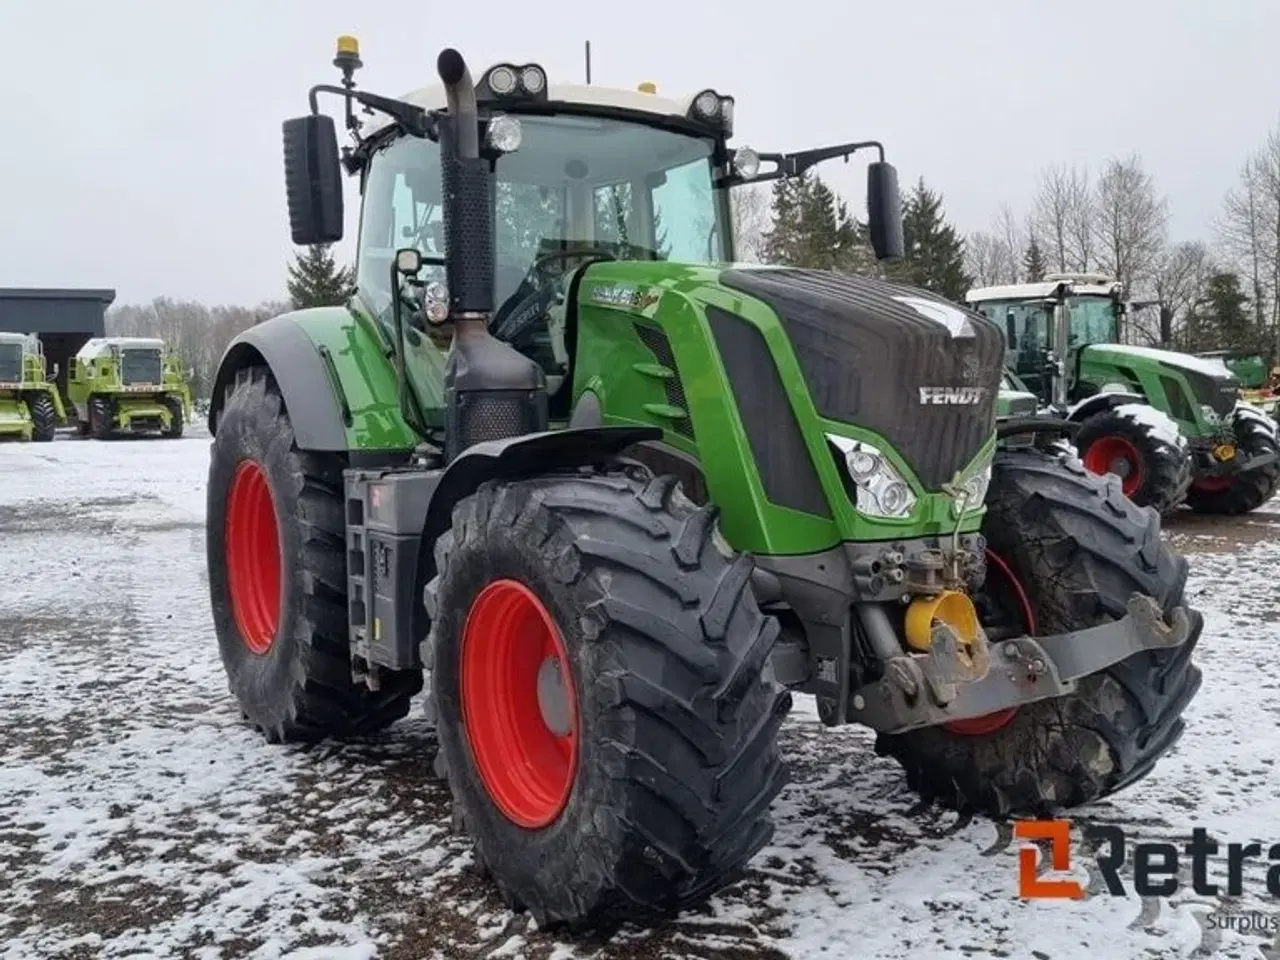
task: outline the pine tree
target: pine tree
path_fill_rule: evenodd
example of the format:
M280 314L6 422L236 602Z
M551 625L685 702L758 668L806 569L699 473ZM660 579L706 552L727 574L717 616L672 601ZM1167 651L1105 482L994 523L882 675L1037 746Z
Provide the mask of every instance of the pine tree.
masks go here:
M963 298L973 281L964 269L964 242L954 228L946 221L942 205L942 196L929 189L921 178L903 205L903 227L905 254L902 260L891 268L890 273L896 279L922 288L959 303L963 303Z
M850 215L847 205L816 175L807 172L798 177L777 181L774 186L770 228L764 238L764 258L770 263L818 269L831 269L850 272L864 269L870 260L864 227Z
M289 266L287 287L294 309L340 305L349 299L355 287L351 269L338 267L328 245L313 245L297 255L294 263Z
M1032 237L1022 259L1022 265L1026 282L1039 282L1043 280L1047 272L1047 266L1042 252L1035 238Z
M1232 272L1223 272L1212 275L1206 284L1201 305L1204 311L1200 323L1213 331L1213 339L1220 349L1238 350L1248 352L1257 351L1260 346L1258 333L1250 309L1248 296L1243 292L1239 275Z

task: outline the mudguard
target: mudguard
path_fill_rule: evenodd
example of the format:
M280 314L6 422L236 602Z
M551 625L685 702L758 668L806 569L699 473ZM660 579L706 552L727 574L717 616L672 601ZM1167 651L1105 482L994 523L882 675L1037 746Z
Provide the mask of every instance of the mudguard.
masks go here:
M1083 400L1071 407L1067 414L1067 419L1074 422L1081 422L1092 415L1117 406L1134 403L1149 404L1149 400L1142 394L1116 391L1096 394Z
M331 370L307 333L288 316L280 316L256 325L235 338L224 353L214 382L208 420L211 434L216 435L217 418L225 401L225 389L235 382L236 371L254 365L267 365L280 389L300 449L321 451L346 451L348 447L346 428L352 416L339 399L336 371Z
M453 507L486 480L524 477L611 459L635 443L662 440L662 430L656 427L594 426L550 431L477 443L466 450L449 465L432 496L425 525L424 544L430 544L451 525Z

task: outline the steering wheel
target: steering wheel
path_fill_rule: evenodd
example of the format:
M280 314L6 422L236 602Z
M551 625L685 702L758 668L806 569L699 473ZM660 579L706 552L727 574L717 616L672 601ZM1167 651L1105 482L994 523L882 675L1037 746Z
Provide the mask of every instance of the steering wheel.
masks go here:
M535 258L520 285L512 296L506 300L495 314L492 331L494 335L514 345L525 330L548 312L555 301L558 290L555 282L547 273L546 268L553 263L566 260L585 258L614 261L618 259L614 252L603 247L582 247L575 249L554 250Z

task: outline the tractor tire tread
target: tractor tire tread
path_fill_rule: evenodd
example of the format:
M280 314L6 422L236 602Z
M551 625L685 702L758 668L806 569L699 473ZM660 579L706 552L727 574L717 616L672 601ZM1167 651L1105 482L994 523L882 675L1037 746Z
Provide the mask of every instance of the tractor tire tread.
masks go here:
M437 573L425 591L434 618L430 643L433 698L441 747L436 769L451 785L457 823L474 841L477 860L494 879L508 904L531 911L538 923L600 929L626 921L664 917L698 902L742 875L747 862L773 836L768 807L787 781L776 739L792 699L775 680L768 662L777 623L761 612L748 585L751 561L730 551L717 536L714 512L696 507L671 477L654 476L638 462L620 461L594 471L485 483L455 507L451 529L435 542ZM576 664L594 665L578 675L580 715L591 717L574 794L560 819L542 831L521 831L500 814L481 786L460 721L456 664L465 612L483 583L518 569L554 612Z
M1230 486L1221 490L1205 490L1192 487L1187 498L1187 505L1196 513L1216 515L1237 515L1252 512L1272 498L1280 485L1280 459L1237 475ZM1262 452L1273 453L1280 451L1273 420L1269 426L1264 415L1259 418L1237 415L1234 421L1238 449L1247 450L1250 457Z
M344 511L335 476L341 479L342 455L298 452L289 417L275 379L265 367L254 366L237 372L235 382L229 385L213 448L208 506L210 518L225 516L226 478L244 454L253 454L268 474L282 525L296 532L296 551L281 543L287 566L292 552L297 575L291 643L278 636L270 654L289 658L270 674L262 673L263 662L246 651L224 596L226 563L220 534L214 526L207 536L215 621L231 690L254 725L272 742L311 742L330 737L356 737L376 732L406 716L423 682L421 671L380 672L380 690L374 691L353 681L349 656Z
M1007 725L986 736L960 736L937 726L876 738L876 753L894 758L905 768L908 785L927 801L994 816L1045 815L1100 799L1139 781L1177 743L1184 730L1182 714L1199 689L1202 674L1191 658L1204 624L1200 612L1188 608L1192 633L1178 648L1141 652L1079 681L1075 694L1023 705ZM1166 614L1183 605L1188 563L1160 541L1160 520L1154 508L1136 506L1122 494L1118 477L1091 475L1073 455L1006 450L996 456L984 530L990 548L1010 564L1027 589L1037 620L1037 633L1047 635L1090 626L1123 616L1134 592L1153 596Z
M46 393L40 392L30 396L28 408L32 423L32 441L37 442L51 442L55 438L57 426L57 413L52 398Z

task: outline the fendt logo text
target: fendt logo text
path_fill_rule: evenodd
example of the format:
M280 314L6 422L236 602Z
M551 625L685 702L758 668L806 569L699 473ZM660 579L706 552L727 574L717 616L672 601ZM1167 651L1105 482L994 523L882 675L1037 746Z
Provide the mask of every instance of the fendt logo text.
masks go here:
M974 405L982 402L987 392L985 387L947 387L934 386L919 388L920 404L945 404Z
M1087 827L1090 840L1098 842L1096 868L1110 895L1126 897L1129 893L1119 873L1131 853L1134 892L1141 897L1172 897L1179 889L1180 857L1190 859L1192 886L1196 894L1208 897L1223 895L1237 899L1243 895L1245 862L1264 860L1271 864L1266 875L1266 888L1270 896L1280 898L1280 843L1271 845L1264 856L1262 843L1226 843L1226 884L1209 877L1209 860L1223 851L1223 845L1210 838L1204 827L1193 828L1191 840L1180 846L1170 842L1129 842L1122 828L1115 826ZM1023 899L1084 899L1085 887L1075 880L1042 878L1038 873L1040 849L1028 843L1019 849L1018 892ZM1050 842L1050 873L1064 873L1071 869L1070 820L1015 821L1013 833L1017 840Z

